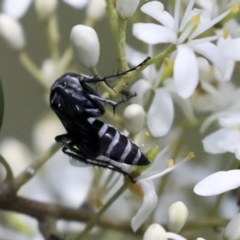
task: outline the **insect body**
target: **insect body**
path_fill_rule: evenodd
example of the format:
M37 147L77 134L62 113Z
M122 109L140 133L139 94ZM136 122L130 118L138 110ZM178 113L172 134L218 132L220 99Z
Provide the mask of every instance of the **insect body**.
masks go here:
M62 151L74 159L86 163L107 168L126 174L121 168L114 165L113 161L132 165L146 165L150 163L148 159L133 142L113 127L95 118L102 115L106 112L103 103L106 103L112 106L114 110L121 103L136 95L130 95L118 102L100 97L87 83L97 82L102 81L106 82L107 79L120 76L135 70L144 63L141 64L124 72L107 77L91 77L83 75L79 75L72 73L65 74L56 81L51 88L50 101L51 106L63 124L68 134L61 135L56 137L56 141L61 143L63 147ZM109 160L103 160L98 157L105 156ZM147 58L144 62L148 60Z

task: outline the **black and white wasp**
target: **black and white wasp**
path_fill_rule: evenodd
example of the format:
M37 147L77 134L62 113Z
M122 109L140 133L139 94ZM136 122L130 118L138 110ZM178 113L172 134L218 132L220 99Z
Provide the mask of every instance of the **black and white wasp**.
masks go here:
M113 107L113 111L120 104L128 100L136 94L129 95L124 99L118 102L103 98L96 93L88 84L89 83L105 82L107 84L107 80L113 78L122 76L130 72L135 70L150 59L148 58L137 66L126 71L115 74L116 75L93 77L71 73L65 74L56 80L51 88L50 99L50 103L51 107L57 115L66 129L67 133L56 137L55 140L63 145L62 151L73 159L84 163L111 169L127 175L129 174L120 167L115 165L114 162L123 163L131 165L148 165L150 162L146 156L142 152L132 141L113 127L95 118L103 115L105 111L103 103L106 103ZM102 156L107 157L108 161L98 158Z

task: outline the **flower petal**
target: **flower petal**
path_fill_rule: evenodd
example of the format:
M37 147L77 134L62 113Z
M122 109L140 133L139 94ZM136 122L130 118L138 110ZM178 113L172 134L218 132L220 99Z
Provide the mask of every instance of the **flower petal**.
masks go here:
M178 240L187 240L187 239L183 237L178 234L171 232L167 232L166 235L167 239Z
M232 59L227 59L225 65L225 72L223 76L218 70L217 68L215 72L214 70L214 75L218 81L225 82L230 81L235 68L235 61L231 60Z
M182 32L187 23L187 21L188 21L191 14L192 8L194 4L195 1L194 0L190 0L189 2L188 0L188 4L183 17L181 23L180 28L179 26L179 31ZM178 11L179 13L177 14L180 14L180 9Z
M127 60L132 66L136 66L137 65L149 56L147 54L137 50L128 45L126 45L126 52Z
M240 123L240 113L234 112L225 112L227 113L223 113L219 118L219 124L224 127L237 127Z
M170 42L171 43L175 43L177 38L176 34L171 30L165 27L152 23L135 23L133 27L133 35L140 40L146 43L151 44L166 43Z
M223 128L213 133L208 136L203 140L204 150L211 153L222 153L227 152L227 151L235 154L236 158L240 160L240 133L238 129L236 128L225 129Z
M126 52L127 60L132 66L136 66L137 65L149 56L145 53L139 51L133 48L128 45L126 45ZM142 74L146 80L147 79L149 81L153 81L156 77L156 69L155 65L151 65L149 66L143 70Z
M164 11L164 7L162 3L157 1L151 1L145 4L141 7L141 11L150 16L161 23L161 24L170 29L173 29L174 21L173 17L168 13L169 12Z
M160 225L156 223L154 223L150 225L145 232L143 238L143 240L159 240L159 239L163 240L167 240L166 233L165 229Z
M143 79L139 80L132 85L131 90L131 91L136 93L138 95L132 99L132 103L136 103L142 106L144 106L144 98L146 93L152 88L150 83L147 81Z
M150 181L142 181L138 183L141 187L144 193L144 196L142 205L136 215L132 218L131 222L131 226L134 232L135 231L144 223L144 222L152 212L155 208L157 206L158 198L155 191L153 183Z
M199 25L199 26L196 30L190 37L192 39L194 39L195 38L209 29L217 23L219 22L225 17L233 10L231 8L229 9L223 13L217 16L217 17L210 21L204 21L203 24Z
M208 42L201 43L196 45L194 44L192 44L194 41L191 42L191 47L193 50L201 54L212 62L218 69L221 73L223 76L225 72L225 59L223 55L220 51L218 47L212 43Z
M18 19L22 17L25 14L29 7L32 1L33 0L23 0L19 1L13 0L3 0L2 7L2 12L3 12L12 17L16 19Z
M88 0L63 0L63 1L72 7L78 9L84 8L88 2Z
M177 92L182 98L186 98L190 97L193 93L198 83L198 65L197 60L193 51L186 45L179 45L177 48L177 55L175 59L174 68L174 78L177 90Z
M166 135L169 131L172 125L173 120L174 116L174 109L172 99L170 95L165 89L161 88L155 90L155 95L147 116L147 121L149 129L151 133L154 137L158 137Z
M239 226L240 218L240 213L237 214L237 215L233 217L227 225L224 232L224 239L235 240L236 240L240 239L240 230Z
M194 192L199 195L206 196L216 195L236 188L240 186L240 170L232 170L228 171L222 171L212 174L201 181L194 187Z
M226 42L222 47L221 45L221 49L224 56L228 58L236 61L240 61L240 38L235 38L237 39L234 39L227 41Z
M215 154L222 153L226 152L226 149L222 149L219 145L219 139L221 139L225 138L226 134L227 134L225 130L226 129L221 129L217 131L213 133L212 133L206 137L202 140L204 149L207 152Z

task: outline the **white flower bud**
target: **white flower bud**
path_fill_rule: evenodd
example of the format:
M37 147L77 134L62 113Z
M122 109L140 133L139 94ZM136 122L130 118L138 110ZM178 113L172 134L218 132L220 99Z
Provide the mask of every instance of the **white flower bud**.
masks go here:
M63 127L59 120L58 122L54 115L50 114L45 116L35 125L35 127L33 133L33 143L35 148L37 152L42 152L47 151L48 147L55 143L54 139L57 134L62 131L63 131Z
M155 223L153 224L151 224L147 229L145 233L144 232L143 240L167 240L166 233L165 229L160 225Z
M168 226L170 231L177 232L179 232L182 228L186 222L188 215L188 210L184 203L179 201L180 202L176 202L170 206L169 211L168 209L169 221Z
M55 62L51 59L47 59L43 61L42 67L42 71L44 78L48 82L51 84L55 81L56 77L56 66Z
M140 1L141 0L117 0L116 3L116 10L118 14L121 19L126 19L132 16L136 10Z
M38 17L42 20L46 20L50 18L51 16L56 10L57 5L58 1L56 0L35 0L35 9L38 15Z
M0 14L0 35L7 43L12 49L16 50L20 50L24 48L25 46L25 39L23 29L20 23L14 19L4 14Z
M210 65L208 61L204 58L200 57L197 57L197 60L199 68L199 73L200 79L204 79L207 78L207 80L210 73Z
M141 105L136 104L132 104L125 108L123 115L124 121L124 122L126 129L131 133L136 134L142 129L144 122L145 118L145 114L144 110Z
M81 64L86 67L89 68L95 67L98 61L100 52L100 45L97 34L93 28L83 25L77 25L73 27L71 31L70 38L72 42L75 49L77 55Z
M2 140L0 145L0 149L2 156L6 159L12 170L15 176L16 175L17 175L25 169L30 164L32 160L32 156L28 148L23 143L16 139L12 138ZM0 170L0 176L2 173L0 168Z
M106 3L105 0L91 0L88 6L87 10L87 14L88 18L96 20L101 18L104 15L106 7Z
M239 229L240 221L240 213L238 213L227 225L224 232L224 236L226 240L239 240L240 238L240 227Z

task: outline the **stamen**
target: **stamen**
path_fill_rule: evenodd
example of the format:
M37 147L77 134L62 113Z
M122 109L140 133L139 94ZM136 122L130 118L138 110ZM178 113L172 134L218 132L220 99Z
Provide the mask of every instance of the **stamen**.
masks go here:
M234 13L235 14L239 12L239 5L238 4L234 4L232 8L232 13Z
M194 152L190 152L187 157L187 160L190 160L195 157L195 156Z
M229 35L229 30L225 28L223 31L223 35L222 33L224 39L227 39Z
M167 162L167 167L170 167L168 168L173 167L174 163L175 164L173 159L169 159Z
M171 167L170 167L159 173L153 173L149 176L143 177L145 176L141 176L135 179L138 182L145 181L161 177L165 175L181 165L187 161L188 161L192 158L194 157L194 153L192 152L190 152L187 157L180 162L176 164Z
M167 67L168 66L170 62L169 58L165 58L163 62L164 66Z
M199 25L201 21L200 22L200 18L199 15L196 15L192 17L191 20L195 25Z

